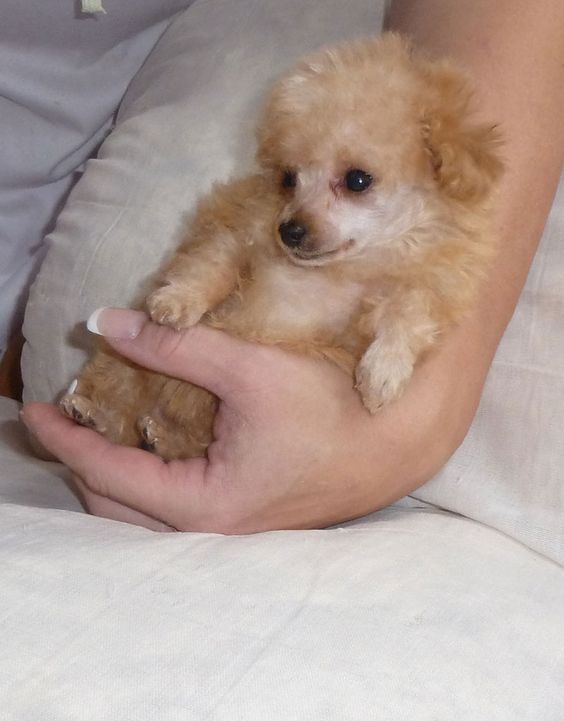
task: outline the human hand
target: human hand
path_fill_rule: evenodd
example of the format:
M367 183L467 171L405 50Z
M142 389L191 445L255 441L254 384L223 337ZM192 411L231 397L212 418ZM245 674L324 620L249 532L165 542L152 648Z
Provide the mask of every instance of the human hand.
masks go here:
M27 404L21 417L40 442L74 472L88 509L96 514L161 530L171 529L231 533L243 533L274 529L320 527L366 514L398 499L428 479L446 460L459 441L448 418L450 383L435 388L425 369L415 375L403 398L374 417L365 410L351 378L329 363L288 353L276 348L251 344L201 325L179 332L151 323L140 311L106 310L98 318L99 327L113 349L142 366L204 386L221 398L208 457L167 463L143 450L113 445L100 435L65 418L55 407L40 403Z

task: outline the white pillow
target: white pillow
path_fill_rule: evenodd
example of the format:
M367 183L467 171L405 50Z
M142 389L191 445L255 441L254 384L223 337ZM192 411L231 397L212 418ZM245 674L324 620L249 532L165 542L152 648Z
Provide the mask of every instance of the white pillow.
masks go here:
M246 171L252 161L255 111L267 84L287 66L312 47L378 30L382 17L382 4L369 0L325 0L239 0L235 3L198 0L172 24L131 86L123 102L117 125L73 192L50 239L51 248L32 293L26 316L23 364L26 399L52 400L70 382L83 362L88 341L82 321L100 305L127 305L138 295L140 286L174 245L197 196L204 192L213 180ZM564 482L564 446L560 437L564 404L564 306L562 226L564 196L560 192L525 292L493 366L481 407L468 439L444 470L415 495L435 504L494 526L554 559L564 562Z
M143 281L155 271L164 255L173 248L197 197L206 191L212 181L249 170L253 161L255 116L265 90L278 74L311 48L369 32L379 32L384 2L372 0L334 1L300 0L239 0L231 4L216 0L198 0L177 19L158 44L125 95L115 129L102 146L96 159L88 162L85 174L74 190L48 241L50 249L33 289L27 309L24 333L28 341L22 357L26 399L52 400L72 379L83 362L88 344L83 321L99 305L128 305L138 294Z

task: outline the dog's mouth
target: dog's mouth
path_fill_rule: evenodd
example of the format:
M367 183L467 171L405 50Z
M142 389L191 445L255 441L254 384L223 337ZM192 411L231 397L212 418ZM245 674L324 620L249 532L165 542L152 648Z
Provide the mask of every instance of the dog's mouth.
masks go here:
M319 250L309 251L298 248L291 249L284 246L283 247L290 260L296 264L301 265L321 265L343 256L354 244L354 240L350 239L336 248L329 250Z

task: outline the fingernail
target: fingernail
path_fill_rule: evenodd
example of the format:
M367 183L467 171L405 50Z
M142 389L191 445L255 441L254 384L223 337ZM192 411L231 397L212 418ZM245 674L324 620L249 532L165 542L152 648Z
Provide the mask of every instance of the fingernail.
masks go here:
M87 327L90 332L106 337L118 339L133 339L137 337L147 320L146 316L143 312L126 309L120 309L103 307L96 310L87 320Z

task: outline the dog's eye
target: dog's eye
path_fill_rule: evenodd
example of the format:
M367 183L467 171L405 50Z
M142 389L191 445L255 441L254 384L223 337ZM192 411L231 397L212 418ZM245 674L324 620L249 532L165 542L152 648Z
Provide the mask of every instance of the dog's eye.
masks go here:
M288 170L284 172L282 179L282 186L285 188L293 188L296 186L297 178L297 174L293 171Z
M345 183L348 190L356 193L365 191L372 184L373 180L372 176L368 173L359 169L351 169L345 176Z

